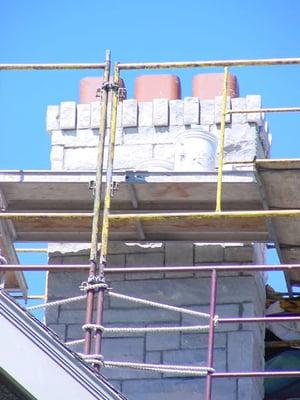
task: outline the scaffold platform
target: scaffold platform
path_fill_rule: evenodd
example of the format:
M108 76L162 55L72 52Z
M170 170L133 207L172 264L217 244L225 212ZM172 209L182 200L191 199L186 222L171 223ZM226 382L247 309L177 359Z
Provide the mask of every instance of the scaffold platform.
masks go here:
M232 164L223 174L223 190L222 213L218 214L214 213L217 178L217 172L159 172L135 171L115 172L113 176L110 239L123 241L154 240L185 240L209 242L274 242L281 262L287 264L300 262L300 212L295 214L295 210L300 209L300 195L298 190L300 182L300 160L258 160L254 163L244 164ZM14 241L50 241L89 242L92 220L94 171L0 171L0 191L3 203L7 207L1 214L11 214L10 224L14 232ZM300 285L300 274L295 270L286 272L292 285ZM264 214L265 211L283 211L283 215ZM160 217L160 212L168 215Z

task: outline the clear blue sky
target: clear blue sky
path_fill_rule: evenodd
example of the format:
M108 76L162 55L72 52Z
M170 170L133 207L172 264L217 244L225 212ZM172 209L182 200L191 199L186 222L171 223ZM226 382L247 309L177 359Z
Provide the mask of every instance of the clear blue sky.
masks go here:
M2 0L0 12L0 63L59 62L102 62L106 48L111 49L113 59L117 61L155 61L287 57L300 57L300 2L295 0L233 1L211 0L135 1L59 0L14 0L6 1ZM45 114L47 105L78 98L78 82L81 77L90 76L91 71L40 72L0 72L1 160L0 169L49 169L49 159L50 139L45 130ZM240 85L241 95L252 94L262 94L265 106L300 106L300 66L235 69ZM273 136L273 158L299 157L299 114L281 115L268 116ZM182 78L184 96L190 93L191 77L197 70L189 72L176 71ZM131 72L124 75L130 96L135 74Z

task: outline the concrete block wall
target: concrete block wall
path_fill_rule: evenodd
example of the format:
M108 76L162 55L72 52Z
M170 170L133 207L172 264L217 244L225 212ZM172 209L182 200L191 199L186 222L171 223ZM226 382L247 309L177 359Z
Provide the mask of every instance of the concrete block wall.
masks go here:
M176 150L176 143L182 135L196 127L211 134L217 139L220 132L221 110L221 98L217 97L213 100L200 100L195 97L187 97L181 100L154 99L150 102L138 102L133 99L125 100L119 104L118 114L116 150L114 167L116 170L137 169L142 162L154 159L168 161L170 165L169 170L175 170L174 162ZM80 104L73 102L63 102L59 105L47 107L47 129L51 136L52 143L51 158L52 169L94 169L96 165L96 148L98 141L98 135L100 103ZM268 125L262 113L253 114L235 114L226 116L225 161L253 161L254 157L263 158L269 156L270 146L270 137ZM228 109L252 109L261 107L261 97L256 95L250 95L243 98L228 98ZM110 106L108 112L108 128L110 125ZM135 157L130 156L135 153Z
M227 263L241 263L248 264L261 259L262 245L224 244L216 244L204 245L200 243L184 242L146 243L121 243L113 242L110 246L108 262L110 266L154 266L179 265L201 265ZM136 362L185 364L188 365L206 365L208 333L177 333L151 334L147 333L121 336L106 334L103 344L103 353L106 359ZM201 272L162 272L151 273L114 273L107 275L108 284L116 292L201 311L209 312L210 274ZM203 378L177 377L173 375L121 369L102 369L103 374L130 399L161 399L176 400L185 396L191 399L203 398L203 390L205 382ZM264 328L253 324L243 325L235 323L219 325L216 330L214 357L214 368L218 371L239 371L262 370L264 364L263 355ZM264 282L261 274L223 272L219 274L218 285L217 312L220 317L230 317L263 315L265 307ZM104 318L106 327L127 326L170 326L199 324L207 321L188 316L122 301L106 296ZM63 340L70 340L82 338L83 332L81 328L85 313L85 302L48 309L46 313L46 322L49 327L58 333ZM213 400L223 399L226 389L226 399L256 400L263 398L262 382L248 379L224 379L213 382ZM49 301L79 294L79 284L87 279L87 272L68 273L64 272L48 273L47 287ZM74 245L52 244L49 249L49 263L88 263L88 245ZM77 345L75 349L82 352L82 345Z

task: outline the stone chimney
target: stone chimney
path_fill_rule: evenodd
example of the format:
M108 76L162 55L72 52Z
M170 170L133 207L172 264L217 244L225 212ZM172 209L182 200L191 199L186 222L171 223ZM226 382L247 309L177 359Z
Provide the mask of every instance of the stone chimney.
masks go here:
M217 144L220 129L221 115L220 74L196 75L193 81L192 97L181 98L180 79L173 75L149 75L137 78L134 98L125 100L119 104L117 123L117 138L114 169L118 171L138 170L169 171L195 171L199 173L216 170ZM111 242L108 261L109 266L146 266L232 264L264 263L265 248L262 244L170 242L147 242L131 243ZM70 101L47 107L47 129L51 136L51 165L53 170L94 170L96 166L96 147L98 142L99 104L98 100L87 103ZM137 362L176 364L207 365L207 333L177 333L164 334L150 333L131 336L106 335L103 344L103 354L106 359ZM108 274L109 285L116 291L133 296L183 307L208 312L210 279L209 274L201 272L162 272ZM118 369L102 369L103 374L130 399L135 400L176 400L185 397L191 400L202 398L205 380L201 378L184 378L169 374ZM263 370L264 356L264 330L262 325L232 323L218 326L215 335L214 366L217 371L240 371ZM225 159L227 169L238 168L233 162L251 162L256 158L268 157L270 150L268 127L262 114L230 114L226 118ZM262 274L225 272L219 275L218 283L217 314L223 317L244 317L264 314L265 304L265 288ZM104 318L106 326L167 326L197 324L197 319L170 312L138 306L110 298L105 304ZM85 304L77 303L46 311L46 324L60 335L63 340L81 339L83 335L81 327L84 321ZM215 379L213 385L213 400L223 399L226 392L226 400L258 400L263 398L262 380L238 379ZM87 278L84 272L52 272L48 274L47 284L48 300L79 295L78 285ZM87 263L89 244L58 244L49 244L49 263ZM249 109L261 107L261 96L255 95L239 96L237 79L231 75L229 82L230 96L227 100L229 109ZM111 120L108 115L108 129ZM81 345L75 349L81 351Z

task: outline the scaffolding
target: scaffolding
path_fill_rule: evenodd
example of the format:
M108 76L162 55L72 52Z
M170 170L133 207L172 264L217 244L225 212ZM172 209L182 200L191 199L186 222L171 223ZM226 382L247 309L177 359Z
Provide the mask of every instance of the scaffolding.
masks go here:
M82 357L98 370L103 366L110 367L125 367L176 373L185 375L206 376L205 400L210 400L212 395L212 381L217 378L244 377L300 377L300 371L280 371L218 372L213 369L214 336L216 324L239 323L258 323L288 321L300 321L300 316L281 317L223 318L216 315L217 282L218 273L222 271L282 271L286 272L289 295L292 296L292 283L287 272L300 270L300 264L290 264L281 257L281 265L251 265L189 266L163 267L163 271L206 271L211 273L210 301L209 314L197 313L198 316L208 319L208 324L191 327L175 327L197 331L208 329L208 351L206 367L167 365L123 363L112 362L104 360L101 355L102 336L106 329L103 325L104 296L123 296L109 290L105 280L105 273L162 271L160 267L110 268L107 264L107 256L110 230L112 226L117 230L124 224L135 221L167 226L172 229L172 222L183 223L193 221L196 230L202 229L202 221L212 224L212 231L218 231L220 223L235 224L243 223L245 236L253 240L253 236L247 236L250 225L263 223L267 225L267 233L258 227L255 238L259 240L273 240L280 256L281 244L272 220L285 221L287 226L292 219L300 218L300 208L292 209L270 209L264 198L262 210L224 211L222 206L224 183L224 142L227 115L241 113L300 112L300 107L265 108L246 110L227 110L227 91L229 67L236 67L291 65L300 65L300 58L248 60L197 61L189 62L137 63L115 63L112 84L110 79L111 63L110 51L106 51L105 63L83 64L0 64L0 70L34 70L99 69L103 70L103 81L100 99L101 105L96 176L94 188L94 196L93 213L83 212L12 212L4 209L0 214L0 220L9 220L23 225L31 221L46 225L51 221L52 225L62 220L67 224L76 221L92 224L90 259L89 265L0 265L0 271L62 271L89 270L88 278L83 286L84 294L78 297L32 307L33 309L71 302L86 300L86 314L84 328L84 353ZM117 125L117 114L118 104L122 99L120 80L121 71L126 70L192 68L210 68L221 66L224 70L222 98L220 133L218 148L219 159L216 186L215 211L147 212L111 212L111 207L114 179L113 167ZM299 167L299 160L256 160L252 165L258 181L263 188L264 182L260 172L270 169L298 171ZM105 182L104 198L102 198L104 179L104 150L109 94L112 94L112 108L109 135L109 146ZM138 302L154 307L165 308L182 313L191 311L123 295L124 300ZM44 251L47 249L19 249L19 251ZM130 332L125 328L116 328L118 333ZM96 303L96 320L93 322L93 310ZM222 242L222 229L216 237ZM160 328L160 332L167 332L168 328ZM186 233L186 225L182 230Z

